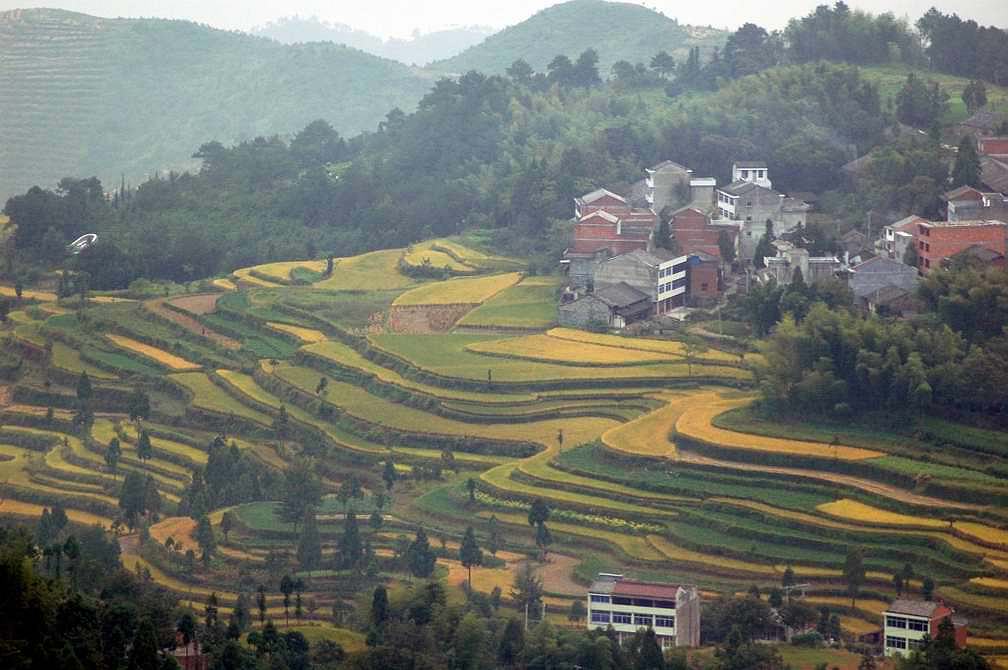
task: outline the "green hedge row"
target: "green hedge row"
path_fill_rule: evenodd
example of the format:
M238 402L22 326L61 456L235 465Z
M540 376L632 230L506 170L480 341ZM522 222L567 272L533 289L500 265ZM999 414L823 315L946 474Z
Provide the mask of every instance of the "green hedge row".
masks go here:
M21 430L11 427L0 427L0 442L8 444L25 449L41 452L47 452L60 443L60 437L51 434L45 435Z

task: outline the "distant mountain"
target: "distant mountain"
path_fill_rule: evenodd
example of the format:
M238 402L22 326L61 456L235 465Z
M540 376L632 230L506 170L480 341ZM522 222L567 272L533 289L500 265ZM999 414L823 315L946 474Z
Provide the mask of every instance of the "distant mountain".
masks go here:
M548 63L558 54L565 54L573 59L587 48L594 48L600 55L599 70L603 77L609 76L612 64L620 60L648 63L654 54L661 50L667 51L679 60L684 60L690 47L700 46L704 57L714 46L723 46L728 33L716 29L681 25L677 21L640 5L599 0L572 0L543 10L522 22L499 32L458 55L431 65L431 69L458 74L473 69L489 73L502 73L515 59L524 58L536 71L544 71Z
M411 65L425 65L434 61L449 58L478 43L494 32L491 28L478 26L448 28L424 34L416 34L409 39L395 39L385 40L369 33L344 24L326 22L314 17L307 18L293 16L279 19L253 31L254 35L267 37L286 44L328 41L353 47L381 57L390 58Z
M294 133L316 118L324 118L346 135L373 128L393 106L410 110L431 85L431 74L348 47L325 43L289 46L269 40L182 21L138 19L104 19L58 10L36 9L0 12L0 207L8 196L35 184L50 186L62 176L96 176L117 183L121 172L134 181L149 173L192 166L191 154L205 141L218 140L225 144L259 135Z

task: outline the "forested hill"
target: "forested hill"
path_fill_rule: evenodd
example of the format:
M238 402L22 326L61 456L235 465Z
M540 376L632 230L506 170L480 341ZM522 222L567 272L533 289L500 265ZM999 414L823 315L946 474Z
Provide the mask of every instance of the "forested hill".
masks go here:
M572 0L548 8L520 23L489 37L481 43L452 58L432 64L430 68L453 73L461 73L473 69L488 73L501 73L517 59L525 59L536 71L543 71L556 54L565 54L572 59L589 47L599 53L599 72L608 77L612 64L621 60L646 63L660 50L665 50L681 61L685 60L691 47L700 46L705 58L711 48L723 46L729 33L712 28L681 25L676 21L640 5L599 0Z
M50 184L67 175L97 175L107 182L117 181L122 172L136 184L144 174L190 166L193 149L212 138L228 143L261 135L296 132L313 119L325 117L344 135L373 128L393 106L411 110L433 82L420 71L346 47L331 44L283 45L270 40L181 21L138 19L104 19L57 10L12 10L0 16L0 199L36 184Z

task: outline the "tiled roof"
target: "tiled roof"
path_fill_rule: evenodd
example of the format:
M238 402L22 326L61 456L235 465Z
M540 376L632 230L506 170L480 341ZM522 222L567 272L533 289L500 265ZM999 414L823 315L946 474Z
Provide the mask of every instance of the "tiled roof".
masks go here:
M659 599L674 600L679 587L678 585L671 585L637 581L635 580L622 580L615 583L612 594L633 597L642 597Z
M1004 193L1008 193L1008 161L1004 161L998 160L989 156L981 156L980 160L981 166L981 181L988 187L994 191Z
M986 110L980 110L959 125L982 130L992 130L1001 123L1004 117L997 113Z
M951 201L971 200L978 201L982 199L983 195L980 191L969 186L961 186L943 195L944 199Z
M604 210L595 210L583 216L579 219L579 223L584 222L593 218L601 218L610 223L617 223L620 219L620 218Z
M732 166L745 169L756 168L766 168L768 164L764 161L751 161L742 160L738 161L734 161Z
M648 172L656 172L661 170L665 168L672 168L686 171L690 171L689 169L681 165L670 160L665 160L647 169Z
M739 196L751 191L762 187L752 182L740 180L719 189L719 190L734 196Z
M578 198L579 201L586 204L590 204L599 199L608 196L616 199L622 202L626 202L625 198L604 188L599 188Z
M954 255L954 257L966 256L970 256L985 262L991 262L1005 257L1001 253L982 245L978 244L974 244L961 251Z
M927 601L908 600L898 599L890 604L886 611L890 613L903 614L922 617L931 617L940 606L938 603Z
M884 288L892 286L911 292L915 291L919 281L917 269L900 262L880 256L877 256L851 268L848 277L848 284L855 296L861 298L867 297Z
M889 225L894 231L907 232L913 232L918 224L919 223L928 221L927 220L915 215L911 215Z
M594 293L595 297L601 300L612 307L625 307L644 300L649 300L650 296L624 282L621 282L598 290Z

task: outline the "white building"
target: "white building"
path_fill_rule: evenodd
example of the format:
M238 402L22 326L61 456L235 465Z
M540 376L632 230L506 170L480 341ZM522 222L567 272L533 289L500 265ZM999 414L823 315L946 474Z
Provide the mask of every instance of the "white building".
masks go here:
M733 163L732 168L732 182L736 182L741 181L753 183L768 189L772 189L772 183L769 177L767 163L763 161L738 161Z
M884 613L883 647L885 656L907 655L922 646L922 640L926 635L933 639L937 636L939 626L944 619L953 615L955 611L939 602L907 600L895 600ZM956 645L961 648L965 646L967 634L966 624L964 620L952 618L955 631Z
M589 589L587 625L589 629L613 627L621 643L635 634L638 629L652 628L661 648L699 646L700 636L700 598L696 587L667 585L626 579L621 575L600 573Z

